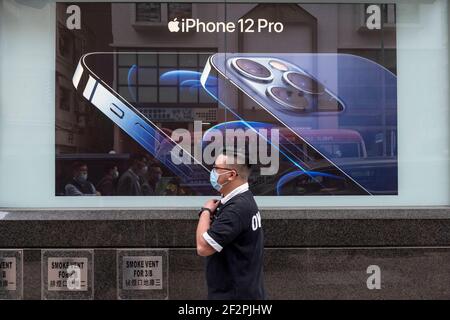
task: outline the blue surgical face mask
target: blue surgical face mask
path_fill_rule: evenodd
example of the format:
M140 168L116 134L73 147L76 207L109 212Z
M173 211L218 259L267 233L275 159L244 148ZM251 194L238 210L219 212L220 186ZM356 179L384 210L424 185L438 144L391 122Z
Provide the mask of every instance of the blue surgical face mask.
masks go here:
M88 175L87 173L81 173L77 178L78 181L83 182L87 181Z
M218 174L214 168L210 173L210 182L213 188L218 191L220 192L220 191L229 181L223 184L218 183L218 179L220 175L228 173L229 172L221 173L223 174Z

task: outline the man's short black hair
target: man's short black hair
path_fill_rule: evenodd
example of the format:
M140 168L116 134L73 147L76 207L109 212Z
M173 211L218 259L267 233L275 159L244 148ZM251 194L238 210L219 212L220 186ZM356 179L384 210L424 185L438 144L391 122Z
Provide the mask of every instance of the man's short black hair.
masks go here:
M242 150L234 148L223 148L220 153L228 157L232 157L234 160L232 164L229 165L235 168L239 176L245 180L249 180L248 179L251 173L252 168L252 164L250 163L250 159L249 154L247 150Z
M231 156L239 160L238 164L246 165L245 166L249 169L253 168L252 167L252 163L251 165L250 160L249 154L247 150L240 150L233 148L223 148L220 154Z
M85 162L77 161L72 164L72 171L74 172L79 171L79 170L81 167L86 166L87 168L87 164Z
M118 165L115 163L109 163L105 165L104 169L104 173L107 174L113 169L116 168L118 168Z
M133 164L139 161L147 162L147 156L145 154L141 153L132 153L130 157L130 163Z
M161 164L155 159L149 159L147 164L148 164L149 169L150 168L160 168L161 166Z

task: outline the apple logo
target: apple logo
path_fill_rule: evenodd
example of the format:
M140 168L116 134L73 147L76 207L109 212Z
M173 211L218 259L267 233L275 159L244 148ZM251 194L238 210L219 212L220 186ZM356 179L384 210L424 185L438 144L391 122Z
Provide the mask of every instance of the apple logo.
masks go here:
M180 30L179 25L179 20L178 22L176 17L174 20L169 22L168 24L168 28L170 32L178 32Z

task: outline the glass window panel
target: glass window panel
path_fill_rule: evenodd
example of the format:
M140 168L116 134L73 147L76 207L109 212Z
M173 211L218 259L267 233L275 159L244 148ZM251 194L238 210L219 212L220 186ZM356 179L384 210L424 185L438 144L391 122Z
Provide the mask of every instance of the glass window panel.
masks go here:
M193 103L197 103L198 101L198 88L191 88L184 87L180 88L180 103L186 103L188 102Z
M210 54L200 54L199 57L199 65L200 67L204 67L206 64L207 60L212 54L212 53Z
M136 21L139 22L160 22L161 20L161 4L157 3L136 3Z
M168 6L168 12L169 20L174 20L172 19L177 18L181 20L183 18L191 18L192 16L192 4L186 3L169 3Z
M199 102L202 103L212 103L217 104L217 101L210 96L204 89L201 89L199 93Z
M139 85L156 85L157 83L157 70L153 68L139 68L138 73L138 79Z
M171 68L161 68L159 69L160 85L177 85L178 83L178 77L175 76L171 77L166 77L162 80L161 81L161 76L167 72L170 71L175 70Z
M122 53L118 54L118 62L119 66L131 66L135 64L136 64L136 55L134 54L127 54Z
M367 112L358 130L364 130L363 139L368 142L366 147L368 155L379 153L377 147L388 156L398 155L398 195L366 197L283 197L261 196L258 200L262 207L279 204L293 206L396 206L449 205L449 165L448 20L448 0L429 1L421 0L397 1L396 15L383 8L385 22L391 23L390 15L397 17L397 24L382 31L368 30L364 24L364 4L332 4L333 10L329 9L329 4L303 4L294 8L305 14L278 15L283 22L311 20L317 28L314 37L298 37L309 32L304 24L285 24L285 30L279 36L281 46L277 47L271 42L263 43L256 33L245 35L243 50L247 52L287 52L321 52L346 53L367 58L398 74L397 87L387 88L386 93L398 88L398 104L393 112L398 112L398 122L403 124L396 129L397 119L388 120L380 131L378 127L370 129L375 119L374 109L364 110L372 98L369 87L357 79L349 89L344 82L350 81L352 72L337 75L326 84L339 86L338 94L343 90L353 90L359 103L355 108L355 118L361 112ZM58 88L47 90L47 84L55 82L55 74L47 71L56 69L53 54L57 54L56 67L70 81L81 54L98 49L112 51L110 44L118 46L132 43L143 50L154 40L161 46L171 46L186 50L201 50L205 42L203 37L196 35L181 43L161 37L155 29L117 28L119 22L130 22L131 4L129 12L123 10L124 3L104 4L107 19L83 19L82 30L65 30L57 42L52 35L55 22L64 22L66 3L29 7L29 1L0 0L0 61L2 75L5 81L0 81L1 110L0 127L3 154L0 187L1 202L4 207L64 207L139 206L148 205L149 199L144 197L130 200L126 197L107 199L99 197L54 197L55 189L66 180L54 169L55 155L92 153L107 152L121 143L116 131L101 135L99 129L115 127L110 119L102 114L69 84L76 103L67 111L61 110L69 98L62 92L61 105L55 106L55 95L59 95ZM102 79L109 84L125 82L127 68L138 63L136 54L119 56L117 62L108 66ZM225 43L219 34L206 44L224 53L239 49L237 38ZM166 18L151 5L141 4L139 12L147 15L146 20ZM154 102L158 88L141 87L139 93L144 101ZM162 89L162 100L174 100L179 89L176 84ZM117 90L130 102L136 93L136 89L120 83ZM357 122L335 122L328 118L318 121L317 126L326 126L328 120L340 128L354 127ZM177 59L166 55L162 60L162 69L178 68ZM173 204L178 206L199 204L197 197L188 197ZM90 168L90 178L97 182L104 168ZM211 22L217 16L226 16L211 4L206 4L211 7ZM245 16L258 7L245 5L237 17ZM35 165L43 169L34 172L25 153L34 155ZM142 67L159 68L154 60L142 61ZM202 89L199 100L216 104ZM79 2L83 14L92 9L91 4ZM165 206L167 200L155 198L150 205ZM24 184L31 171L34 183ZM26 93L22 94L24 79L28 79ZM208 55L201 55L199 65L203 65ZM31 110L39 100L39 113ZM168 6L170 17L176 13L172 6ZM16 167L27 168L30 170L3 170ZM77 115L74 111L88 111L87 115ZM206 19L208 15L203 9L198 12ZM328 67L318 73L327 76ZM149 37L138 37L144 31ZM234 11L237 5L233 4L229 9ZM272 39L270 35L264 34L265 39ZM117 149L121 154L130 151ZM56 145L47 143L55 139Z
M135 74L134 72L130 73L130 68L119 68L118 73L118 84L121 85L126 85L131 84L132 85L136 83ZM129 75L130 74L130 83L129 83L128 79Z
M157 88L155 87L139 87L138 91L139 93L139 102L146 103L150 103L157 102Z
M180 67L197 67L197 54L181 54L179 55Z
M119 86L119 94L126 100L130 102L135 102L136 100L136 87Z
M160 66L169 67L176 67L177 65L177 55L175 54L160 54L159 57L159 64Z
M156 66L157 64L157 54L138 54L139 65L140 67L151 66Z
M159 90L159 102L164 103L176 103L177 101L177 94L178 88L176 87L160 87Z

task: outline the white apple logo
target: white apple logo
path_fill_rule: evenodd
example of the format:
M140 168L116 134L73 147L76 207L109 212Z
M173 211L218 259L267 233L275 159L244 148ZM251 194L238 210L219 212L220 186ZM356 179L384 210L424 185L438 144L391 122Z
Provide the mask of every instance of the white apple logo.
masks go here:
M168 28L170 32L178 32L180 30L179 25L179 20L178 22L176 17L174 20L169 22L168 24Z

